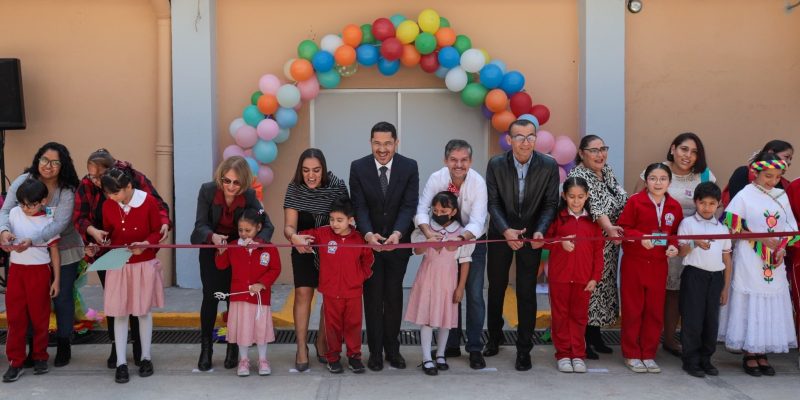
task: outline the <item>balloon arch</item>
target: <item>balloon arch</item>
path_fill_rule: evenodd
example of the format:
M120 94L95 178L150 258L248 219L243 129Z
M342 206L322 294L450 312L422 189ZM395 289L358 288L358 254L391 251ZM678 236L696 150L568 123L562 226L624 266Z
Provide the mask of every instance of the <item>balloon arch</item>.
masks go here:
M297 46L297 58L289 59L284 65L283 73L290 82L284 83L273 74L262 75L258 83L259 90L253 93L241 116L230 123L229 130L236 144L226 147L223 153L224 158L236 155L244 156L262 184L268 187L274 176L269 164L277 160L278 144L288 140L291 130L298 122L297 111L307 102L315 98L322 88L330 89L338 87L342 78L351 77L361 67L376 66L381 75L392 76L403 66L420 68L441 78L450 91L460 93L461 99L467 106L479 108L499 134L499 144L505 150L509 149L506 139L508 125L516 119L528 119L538 128L550 119L550 111L545 105L533 104L530 94L524 90L525 78L519 71L509 71L501 60L491 60L485 50L473 47L469 36L456 34L448 20L431 9L424 9L415 21L397 13L389 18L378 18L371 24L345 26L340 34L327 34L318 43L305 39ZM554 157L560 166L562 181L574 164L576 146L568 136L555 137L549 131L539 130L537 134L536 150Z

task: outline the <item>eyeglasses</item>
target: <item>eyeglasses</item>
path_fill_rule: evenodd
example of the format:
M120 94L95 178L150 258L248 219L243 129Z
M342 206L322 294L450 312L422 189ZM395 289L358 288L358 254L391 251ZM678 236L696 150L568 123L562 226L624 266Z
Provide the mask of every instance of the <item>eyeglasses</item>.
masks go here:
M36 202L34 203L27 204L25 203L20 203L20 205L22 208L29 209L33 209L39 206L40 204L40 202Z
M221 180L224 186L225 185L230 185L237 186L241 186L241 182L238 180L231 180L226 177L223 177Z
M585 148L581 150L588 152L593 155L597 155L601 153L607 153L609 149L609 146L601 146L603 147L595 148Z
M49 160L48 158L44 157L40 157L38 161L40 166L49 166L55 168L57 168L61 166L61 161L59 160Z
M536 138L536 135L529 135L525 136L521 135L516 135L511 138L511 139L518 144L522 144L523 142L527 142L531 144L535 142Z
M659 177L651 176L647 178L647 181L652 183L665 182L669 182L671 178L667 177Z

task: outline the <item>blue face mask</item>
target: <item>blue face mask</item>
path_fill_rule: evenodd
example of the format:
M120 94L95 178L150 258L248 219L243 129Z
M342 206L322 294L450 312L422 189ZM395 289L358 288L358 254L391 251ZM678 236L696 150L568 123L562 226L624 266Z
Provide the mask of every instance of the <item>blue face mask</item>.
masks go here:
M451 220L451 216L446 214L442 215L439 215L433 214L431 218L435 222L441 226L443 226L448 222Z

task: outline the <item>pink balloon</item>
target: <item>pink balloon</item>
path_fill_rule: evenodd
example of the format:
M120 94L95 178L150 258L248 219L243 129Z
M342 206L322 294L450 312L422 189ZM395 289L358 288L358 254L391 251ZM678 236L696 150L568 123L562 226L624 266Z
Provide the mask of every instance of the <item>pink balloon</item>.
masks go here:
M556 141L551 153L554 158L559 165L563 165L568 163L574 159L577 153L577 149L575 145L569 137L565 136L559 136Z
M240 147L239 146L234 144L235 145L230 145L225 148L223 152L223 159L227 159L233 156L240 156L244 157L244 150Z
M253 147L257 143L258 139L258 135L256 129L248 125L244 125L239 128L236 132L234 139L235 141L241 148L246 149Z
M274 174L272 170L268 165L260 164L258 172L258 178L260 182L261 182L263 186L269 186L272 182L274 178Z
M567 176L567 174L563 167L559 167L559 182L562 183L566 180Z
M258 125L256 129L259 138L265 141L269 141L274 139L279 133L279 127L276 121L268 118L261 121Z
M305 102L316 98L320 91L319 82L315 74L310 79L296 83L298 84L296 85L300 92L301 100Z
M251 147L250 149L248 149L244 150L244 154L246 158L254 158L253 155L253 151Z
M262 93L275 95L280 87L281 83L279 79L274 75L270 74L266 74L261 77L259 81L259 88Z
M555 137L549 131L543 130L539 130L536 135L535 150L539 152L547 154L551 152L555 144Z

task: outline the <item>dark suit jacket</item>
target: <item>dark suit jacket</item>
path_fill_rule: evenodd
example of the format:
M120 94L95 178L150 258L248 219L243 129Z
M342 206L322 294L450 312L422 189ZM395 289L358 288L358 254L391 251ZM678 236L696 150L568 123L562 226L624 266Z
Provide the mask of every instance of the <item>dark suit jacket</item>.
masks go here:
M380 188L379 174L375 164L375 157L371 154L351 163L349 183L352 198L356 211L356 221L358 230L363 234L373 232L387 238L394 230L402 233L401 242L409 242L411 233L413 229L413 217L416 211L418 199L419 176L417 162L399 154L394 154L389 181L389 185L385 197ZM401 249L403 253L410 252L410 249Z
M216 183L212 181L203 184L199 190L197 206L195 227L191 235L190 240L192 244L210 244L209 238L216 228L220 220L222 214L222 210L221 206L213 204L214 198L218 189ZM264 209L258 200L253 189L249 189L242 194L245 198L245 207L234 210L234 228L227 240L230 243L234 243L238 238L238 221L242 214L245 208ZM259 238L266 243L270 242L274 231L274 227L271 223L269 216L265 214L266 220L258 234Z
M526 176L523 201L519 204L519 193L518 174L514 163L512 151L491 158L488 164L486 174L486 178L488 198L488 210L491 221L489 233L494 236L500 236L507 228L518 229L526 229L525 237L531 237L534 232L546 233L556 214L559 200L559 176L558 167L554 159L537 152L533 152L530 166Z

